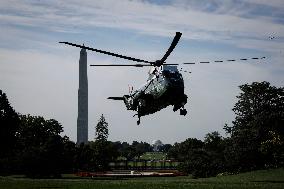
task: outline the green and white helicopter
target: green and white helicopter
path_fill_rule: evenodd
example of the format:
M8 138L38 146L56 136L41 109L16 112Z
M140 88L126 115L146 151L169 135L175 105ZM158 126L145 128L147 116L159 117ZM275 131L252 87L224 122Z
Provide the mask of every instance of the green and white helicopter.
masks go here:
M180 115L186 116L187 112L184 106L187 102L188 96L184 92L184 81L182 75L177 68L178 64L169 64L165 62L178 43L181 37L182 33L177 32L170 46L167 51L164 55L160 60L153 61L149 61L145 60L122 55L106 51L72 43L68 42L58 42L65 44L108 55L132 61L138 62L138 64L119 64L89 65L92 66L126 66L139 67L150 66L149 75L146 83L140 88L125 95L118 97L108 97L108 99L117 100L121 100L125 103L126 109L138 112L133 116L138 116L137 126L140 124L140 117L147 115L152 114L161 110L171 105L173 106L173 112L180 110ZM185 64L195 64L194 62L192 63L182 63ZM213 62L224 62L219 60ZM201 63L210 63L208 62L198 62ZM239 59L242 60L249 60L247 59ZM229 61L236 61L234 60L226 60ZM251 58L254 59L258 59L260 58ZM266 57L262 57L262 59Z

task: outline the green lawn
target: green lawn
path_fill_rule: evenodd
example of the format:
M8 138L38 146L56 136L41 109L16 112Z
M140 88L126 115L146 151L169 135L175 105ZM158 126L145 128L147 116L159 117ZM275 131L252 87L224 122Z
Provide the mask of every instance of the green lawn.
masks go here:
M140 156L140 159L151 160L161 160L166 159L166 153L158 152L148 152L144 153L144 154Z
M271 189L278 188L284 188L284 169L277 169L273 170L265 170L246 173L240 174L239 175L223 176L213 178L199 179L192 179L189 177L170 177L168 178L164 177L162 178L158 177L146 178L114 179L104 179L100 178L92 179L81 179L74 177L75 178L66 177L65 175L64 179L31 179L8 177L0 177L0 189L33 189L46 188L53 189L51 188L86 189L106 189L110 188L117 189L125 188L142 189L153 189L157 188L161 189L174 188L195 188L199 189L220 188L267 188Z

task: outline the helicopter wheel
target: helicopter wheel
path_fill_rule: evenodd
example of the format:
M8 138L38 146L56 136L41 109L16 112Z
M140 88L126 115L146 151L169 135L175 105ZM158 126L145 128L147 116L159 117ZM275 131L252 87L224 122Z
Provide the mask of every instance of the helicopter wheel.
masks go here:
M140 118L139 116L137 123L137 125L140 125Z
M185 115L187 114L187 110L183 108L184 109L180 109L180 115L186 116Z

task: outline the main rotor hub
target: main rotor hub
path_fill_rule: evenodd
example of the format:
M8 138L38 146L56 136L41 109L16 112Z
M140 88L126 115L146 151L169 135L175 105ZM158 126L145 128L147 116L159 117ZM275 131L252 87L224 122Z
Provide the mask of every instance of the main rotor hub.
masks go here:
M159 67L164 63L160 60L156 60L154 64L154 66Z

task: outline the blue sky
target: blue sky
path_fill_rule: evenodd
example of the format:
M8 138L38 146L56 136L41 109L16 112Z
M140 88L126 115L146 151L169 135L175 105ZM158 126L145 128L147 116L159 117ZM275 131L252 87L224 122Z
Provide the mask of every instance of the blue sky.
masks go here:
M77 1L73 0L67 1L28 1L12 0L0 2L0 89L7 93L13 107L22 114L40 115L49 118L54 118L63 124L65 134L75 141L76 137L78 70L79 49L62 45L58 41L66 41L88 45L94 47L148 60L155 60L161 58L167 49L176 31L183 32L181 40L167 61L171 63L178 63L196 61L210 61L222 59L234 59L267 56L266 60L256 61L212 64L208 65L195 65L182 68L192 71L191 75L184 73L185 89L190 98L186 108L190 111L188 116L182 117L172 111L170 107L159 112L142 119L142 126L136 126L136 120L131 116L135 113L127 111L123 104L119 102L108 101L106 97L126 94L128 90L128 84L132 84L136 89L146 81L148 68L124 68L88 68L89 88L89 140L94 139L94 128L100 115L104 114L110 126L110 140L118 140L130 142L134 140L150 142L155 139L159 139L166 143L170 143L182 141L189 137L196 137L202 139L206 133L217 130L223 134L222 128L225 123L230 124L234 117L232 109L239 91L238 86L245 83L250 83L254 81L269 81L272 85L283 86L284 80L283 58L284 46L284 1L280 0L267 1L263 0L229 0L225 1L215 0L206 1L202 0L133 0ZM130 63L128 61L88 52L88 64ZM270 36L276 37L271 41Z

